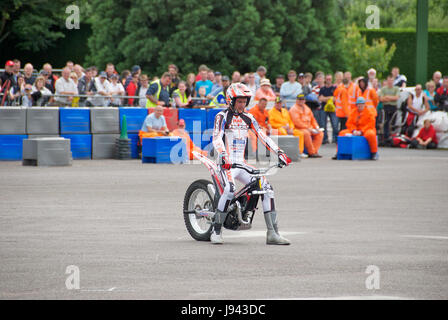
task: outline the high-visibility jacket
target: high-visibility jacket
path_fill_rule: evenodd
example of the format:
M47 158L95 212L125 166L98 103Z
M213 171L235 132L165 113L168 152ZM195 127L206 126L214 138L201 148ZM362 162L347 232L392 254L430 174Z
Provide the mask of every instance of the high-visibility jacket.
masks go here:
M363 93L360 88L358 88L357 93L357 97L363 97L366 101L366 106L369 111L376 117L377 115L377 109L376 109L379 102L379 99L375 89L371 88L367 88Z
M375 117L372 112L368 108L364 108L364 110L360 113L357 107L356 109L352 111L346 123L347 130L350 132L357 130L361 131L365 134L368 130L372 130L376 133L375 125L376 123Z
M268 121L269 115L267 110L265 108L262 113L261 109L260 111L258 104L257 104L249 110L249 113L253 115L255 119L260 126L260 127L267 128Z
M303 109L297 104L295 104L289 111L291 119L294 125L294 128L303 130L304 129L314 129L320 126L317 123L311 110L305 103L305 105Z
M346 118L349 116L350 112L349 100L349 96L347 88L342 84L338 86L334 92L335 105L336 109L335 112L337 117L342 118Z
M284 108L281 109L281 111L277 110L274 106L268 113L269 119L268 118L269 123L273 129L278 129L287 125L289 125L290 129L294 129L294 125L290 117L288 110Z
M188 103L188 97L185 91L182 95L179 89L177 89L173 91L173 93L177 93L178 94L181 101L181 103L185 104ZM160 90L159 88L158 94L160 94Z
M149 84L151 85L155 83L159 84L158 85L158 89L155 95L155 98L158 102L160 95L160 91L161 93L162 86L159 79L152 82ZM152 102L150 99L147 99L146 108L153 108L157 106L157 104Z
M223 90L216 95L210 103L209 105L215 107L224 107L226 105L225 100L225 96ZM222 101L223 99L224 103L221 103L218 101Z
M350 111L354 110L356 107L357 94L358 86L353 82L352 81L347 89L349 102L350 110Z

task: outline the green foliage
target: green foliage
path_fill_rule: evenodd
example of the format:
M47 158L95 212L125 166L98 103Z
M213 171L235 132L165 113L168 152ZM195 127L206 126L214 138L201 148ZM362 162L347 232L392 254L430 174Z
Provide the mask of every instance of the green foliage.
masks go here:
M398 66L401 73L407 75L409 85L415 85L416 53L416 32L412 29L388 29L372 30L362 29L361 34L365 35L368 43L372 43L373 39L382 38L386 39L389 45L395 44L397 49L390 63L390 68L394 66ZM446 59L448 36L448 30L429 30L428 53L428 71L427 78L430 79L435 71L439 70L444 74L448 74L448 59Z
M367 43L366 36L361 35L359 30L354 23L353 25L348 27L343 41L344 45L343 47L345 60L347 68L347 70L351 71L354 76L360 76L365 75L367 70L372 67L377 70L377 76L381 78L386 73L389 71L389 64L393 56L396 49L395 44L392 44L388 49L387 42L384 38L377 38L372 40L370 45Z
M259 65L268 66L268 75L272 77L279 73L286 73L290 68L299 71L330 70L334 64L342 65L339 47L341 38L339 21L335 13L336 7L333 0L304 0L299 2L294 0L239 0L220 2L209 0L138 0L127 3L115 0L96 0L91 2L93 14L91 18L93 33L88 43L90 51L87 62L102 66L109 62L115 63L118 69L129 68L134 64L139 64L149 75L160 75L171 62L178 65L182 74L196 72L199 65L204 63L211 68L229 74L236 69L242 72L254 71Z

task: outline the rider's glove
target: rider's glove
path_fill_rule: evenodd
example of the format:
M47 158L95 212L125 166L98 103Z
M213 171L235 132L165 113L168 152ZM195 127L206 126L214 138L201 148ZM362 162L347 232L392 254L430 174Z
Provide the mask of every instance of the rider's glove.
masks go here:
M286 166L287 166L291 163L291 159L281 150L279 150L278 155L279 160L279 164L281 167Z
M218 162L221 167L227 170L231 169L231 165L232 166L228 157L225 153L220 153L219 155Z

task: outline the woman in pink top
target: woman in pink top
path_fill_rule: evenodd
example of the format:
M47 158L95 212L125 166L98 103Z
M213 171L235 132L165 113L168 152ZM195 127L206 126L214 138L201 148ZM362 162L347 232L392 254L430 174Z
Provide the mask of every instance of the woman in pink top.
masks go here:
M269 79L264 79L260 81L260 87L256 92L255 96L255 100L259 101L261 98L265 98L268 101L275 101L276 97L276 96L271 87L271 85Z

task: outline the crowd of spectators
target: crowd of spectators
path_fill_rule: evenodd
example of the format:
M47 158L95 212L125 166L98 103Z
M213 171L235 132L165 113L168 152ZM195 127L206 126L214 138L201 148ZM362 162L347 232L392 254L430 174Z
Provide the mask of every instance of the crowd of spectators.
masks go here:
M325 73L321 71L314 73L298 73L291 69L286 76L278 73L273 84L267 77L267 69L263 66L258 67L256 71L243 74L236 70L229 76L203 65L199 66L197 73L191 73L182 78L176 65L171 64L162 75L151 77L143 72L137 64L129 70L124 70L119 74L112 63L108 63L102 72L96 66L84 67L69 60L58 76L54 74L51 64L47 63L42 66L42 70L38 73L34 71L34 66L30 63L25 64L22 72L20 60L8 60L5 65L5 71L0 75L1 105L22 106L117 106L129 105L149 108L156 106L186 108L225 107L225 91L231 83L242 82L252 91L255 101L275 101L279 96L282 101L282 106L288 110L297 104L296 97L302 93L305 97L305 101L318 125L324 130L322 143L336 142L338 133L344 129L350 111L356 107L356 98L363 96L366 102L366 108L373 110L378 118L377 110L384 109L384 139L388 139L390 122L395 112L401 107L397 105L400 92L407 84L407 77L401 74L398 67L393 67L387 79L378 79L376 70L372 68L366 71L366 74L353 79L350 72ZM415 94L411 94L407 101L407 110L410 115L411 121L429 111L448 110L448 76L444 76L437 70L423 88L419 83L416 87ZM328 137L327 126L328 119L332 128L332 137Z

